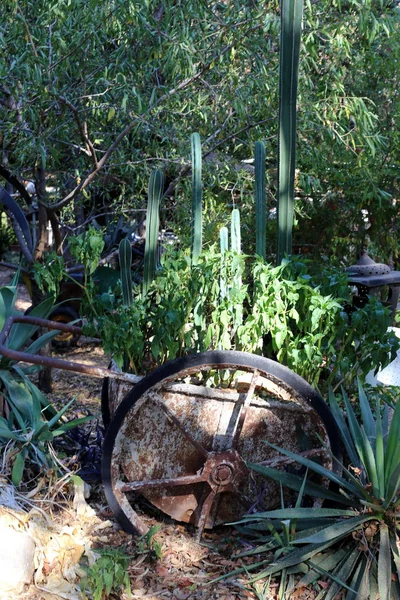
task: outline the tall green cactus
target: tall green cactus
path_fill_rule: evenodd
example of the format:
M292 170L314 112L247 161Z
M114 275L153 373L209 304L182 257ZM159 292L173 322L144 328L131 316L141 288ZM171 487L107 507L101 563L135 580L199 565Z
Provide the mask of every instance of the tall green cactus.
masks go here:
M296 144L296 105L298 78L302 17L303 11L303 0L281 0L280 76L279 95L279 117L278 198L278 229L277 264L281 263L285 253L290 255L292 251L292 234L294 210L294 191Z
M241 252L241 242L240 219L240 213L239 209L233 209L231 216L231 249L238 254L242 253ZM233 275L232 287L237 290L241 288L242 283L241 270L238 262L234 261L234 265L235 271Z
M192 260L193 264L197 263L202 247L202 164L201 141L198 133L193 133L191 136L192 173Z
M151 173L149 182L148 193L148 202L146 226L144 265L142 291L143 298L145 297L155 274L157 259L158 240L159 228L159 211L160 201L163 193L164 179L163 173L160 170L156 170Z
M240 220L240 213L239 209L233 209L231 216L231 249L239 254L241 251L241 243Z
M132 285L132 276L131 272L132 260L132 250L130 242L127 238L123 238L120 242L119 247L119 252L120 274L123 298L123 304L126 306L131 306L133 302Z
M266 227L267 221L265 169L265 144L261 141L257 141L255 144L255 194L256 216L256 254L265 259L266 257Z
M223 226L220 230L220 250L221 256L220 279L220 295L221 299L225 298L227 294L228 289L226 275L226 261L225 254L228 249L228 228Z

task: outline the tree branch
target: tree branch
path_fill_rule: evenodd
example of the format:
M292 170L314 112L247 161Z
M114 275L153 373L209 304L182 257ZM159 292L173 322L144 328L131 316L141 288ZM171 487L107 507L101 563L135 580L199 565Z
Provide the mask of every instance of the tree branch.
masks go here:
M87 124L82 122L80 118L78 109L66 98L64 96L51 93L51 95L55 96L59 101L61 103L68 107L73 114L73 115L78 127L80 135L82 139L86 149L86 153L92 158L94 169L96 169L98 165L97 157L95 149L87 134Z
M65 197L54 205L48 208L54 211L60 210L76 197L95 177L100 170L104 167L108 160L120 143L129 133L139 121L144 121L144 117L135 115L134 120L122 130L97 164L77 186ZM147 114L151 115L159 105L168 100L174 95L193 84L196 81L206 72L211 68L216 59L226 54L232 47L238 43L237 39L223 48L222 51L215 53L211 59L196 73L192 76L186 79L163 95L158 99L154 106L148 109ZM249 28L243 33L242 38L254 31L262 27L262 24L258 24ZM178 177L182 177L182 173Z
M2 177L17 190L20 195L26 202L28 206L32 204L32 199L30 195L27 191L22 182L6 168L0 165L0 176Z

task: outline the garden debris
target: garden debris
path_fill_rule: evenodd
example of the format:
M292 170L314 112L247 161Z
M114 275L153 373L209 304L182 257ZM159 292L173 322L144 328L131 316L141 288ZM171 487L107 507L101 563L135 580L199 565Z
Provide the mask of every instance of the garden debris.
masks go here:
M93 509L87 505L84 496L84 483L79 477L74 477L74 500L67 510L59 511L56 518L50 518L41 511L33 508L28 512L21 512L8 508L0 507L0 531L7 529L19 536L16 545L18 552L10 553L10 544L14 542L7 536L7 546L3 544L3 534L0 543L1 554L14 556L14 560L23 563L12 567L16 570L25 568L13 591L20 591L25 583L32 582L27 593L27 598L39 598L45 600L81 600L82 596L79 585L80 578L83 572L79 564L84 554L90 566L96 559L96 555L92 549L92 544L98 532L112 525L110 521L100 521ZM28 560L18 544L27 544L27 553L31 552L29 565L26 564ZM7 596L1 595L2 600L7 600ZM5 588L3 594L10 591Z

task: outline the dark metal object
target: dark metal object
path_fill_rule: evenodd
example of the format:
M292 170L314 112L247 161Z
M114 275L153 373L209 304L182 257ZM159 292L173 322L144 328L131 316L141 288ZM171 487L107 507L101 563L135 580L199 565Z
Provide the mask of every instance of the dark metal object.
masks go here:
M169 362L155 370L136 385L117 407L108 427L104 441L102 474L107 500L122 527L132 534L143 534L148 530L131 503L131 493L138 493L173 519L196 525L199 537L204 529L238 519L247 510L261 501L262 487L266 485L262 501L263 509L276 505L279 493L275 483L263 480L247 467L247 462L296 469L293 461L288 467L288 461L266 444L267 440L291 450L315 457L329 468L336 470L326 446L340 459L339 435L332 416L324 400L301 378L282 365L262 357L240 352L200 352Z
M333 462L331 453L341 461L340 437L327 404L304 380L282 365L262 357L235 351L198 353L166 363L144 378L114 370L84 365L73 362L11 350L6 344L13 323L23 323L74 333L82 331L78 327L29 316L8 317L0 336L0 354L13 360L68 370L110 380L119 380L134 386L123 400L109 398L108 408L111 418L103 445L102 476L107 499L117 519L125 530L134 534L147 532L147 528L132 506L129 496L137 492L155 506L176 520L196 525L199 538L203 529L238 519L253 505L266 509L276 505L280 493L274 482L266 481L247 467L249 462L297 471L296 465L264 443L268 440L289 450L315 458L327 467L337 471L337 462Z
M51 368L57 368L84 374L102 379L106 377L113 379L119 379L127 382L131 384L135 384L143 378L138 376L100 367L91 366L56 358L23 352L10 349L5 344L14 323L24 323L52 330L56 330L78 334L82 334L82 328L66 324L55 322L49 320L23 315L25 316L11 316L7 318L0 335L0 354L11 360L19 361Z
M400 271L391 271L389 266L373 261L366 252L363 252L360 259L356 265L347 268L346 271L349 275L348 280L350 284L356 286L358 294L356 298L356 306L363 306L368 300L368 296L380 296L386 286L388 291L386 298L381 298L384 305L388 306L391 312L391 319L393 323L397 308L400 291Z

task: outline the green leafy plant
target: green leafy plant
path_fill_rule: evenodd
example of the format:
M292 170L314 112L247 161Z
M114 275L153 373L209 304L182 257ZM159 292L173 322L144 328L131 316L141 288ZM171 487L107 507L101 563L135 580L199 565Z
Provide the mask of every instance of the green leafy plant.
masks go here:
M38 367L25 364L0 354L0 442L7 444L6 460L11 466L12 481L16 486L21 483L25 468L29 465L37 470L52 468L58 469L58 464L52 452L51 445L55 438L65 433L74 427L88 421L87 417L66 422L63 418L73 402L70 402L58 412L51 406L43 394L30 380L28 375L38 370ZM35 354L59 332L53 331L41 335L32 342L32 337L37 331L39 327L23 323L15 323L4 343L5 347L15 351L21 350L29 354ZM14 308L17 292L16 284L18 277L18 272L11 285L0 288L0 329L2 329L8 317L19 313ZM53 301L51 297L35 307L29 314L33 317L46 318L53 308Z
M110 548L106 549L94 549L98 557L92 566L81 564L86 574L81 578L80 585L84 600L105 600L112 594L119 594L124 591L128 598L132 597L128 570L130 558L126 553L124 548Z
M137 541L137 550L139 554L148 554L152 560L158 560L162 558L162 544L156 540L155 540L154 536L160 531L162 525L156 525L150 527L147 533L139 537Z
M105 245L102 232L91 225L84 233L70 238L70 251L74 258L80 263L84 265L86 278L93 274L97 267Z
M376 299L372 299L361 309L351 310L351 297L344 274L336 270L313 270L312 265L298 261L285 262L278 267L272 267L263 261L226 249L221 254L213 246L202 253L194 266L186 253L171 253L163 256L162 265L145 298L136 289L131 307L125 307L117 293L111 307L95 300L96 311L91 318L93 329L89 334L97 333L102 339L105 351L112 354L122 367L125 351L134 372L144 372L165 361L189 352L218 348L244 350L277 359L304 377L311 383L326 386L330 382L351 382L357 374L366 375L370 370L388 364L399 345L396 336L387 330L390 319L389 313Z
M347 453L348 462L341 465L342 474L334 473L314 461L269 444L290 459L329 480L337 488L332 490L318 484L304 483L304 493L317 498L325 498L333 504L333 508L300 507L288 508L248 515L241 522L247 532L252 532L260 544L250 554L259 554L277 547L278 541L273 530L281 531L284 523L296 523L296 533L285 543L285 551L282 555L256 563L250 567L258 571L252 581L271 576L276 577L290 569L305 573L296 584L300 586L313 584L318 586L321 579L330 583L321 587L318 597L325 600L333 600L341 590L347 590L346 599L393 600L400 597L400 560L398 523L400 499L400 451L398 442L400 434L400 402L392 413L386 405L382 411L378 402L373 410L363 388L359 383L359 411L361 415L361 424L346 393L342 392L345 414L331 390L329 402ZM302 477L287 472L255 465L249 465L254 471L274 479L295 490L303 489Z

